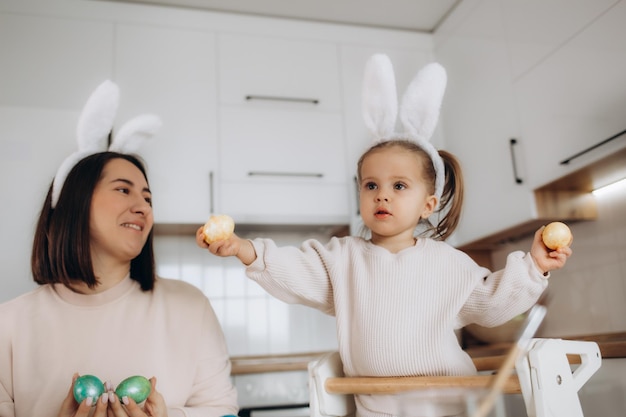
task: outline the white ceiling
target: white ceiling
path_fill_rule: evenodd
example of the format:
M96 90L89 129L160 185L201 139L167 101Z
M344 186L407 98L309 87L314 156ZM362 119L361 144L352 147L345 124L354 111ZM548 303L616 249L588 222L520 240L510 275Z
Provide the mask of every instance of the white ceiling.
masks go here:
M431 33L462 0L303 0L114 0L131 3L145 3L188 8L194 8L215 11L285 18L290 18L311 21L336 23L424 32Z

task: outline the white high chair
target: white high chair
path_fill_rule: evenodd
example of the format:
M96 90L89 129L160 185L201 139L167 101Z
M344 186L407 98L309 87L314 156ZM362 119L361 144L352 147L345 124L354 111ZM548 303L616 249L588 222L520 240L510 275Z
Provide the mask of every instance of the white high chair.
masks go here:
M504 394L522 393L528 417L584 417L577 392L601 366L601 355L597 343L588 341L573 341L558 339L532 339L527 353L519 357L516 363L516 374L512 374L502 390ZM308 363L311 417L353 417L356 410L353 394L390 394L423 389L454 388L486 388L492 378L492 374L483 374L461 377L345 377L341 360L337 352L330 352ZM488 358L475 358L474 363L479 371L497 370L504 357L492 357ZM574 370L571 365L576 365Z

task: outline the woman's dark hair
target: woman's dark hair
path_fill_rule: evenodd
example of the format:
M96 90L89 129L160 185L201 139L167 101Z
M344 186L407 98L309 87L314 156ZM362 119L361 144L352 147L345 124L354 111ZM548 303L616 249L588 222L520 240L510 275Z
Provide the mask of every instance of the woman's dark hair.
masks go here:
M55 208L51 208L51 199L52 185L49 190L39 217L36 227L31 258L31 268L34 280L37 284L63 283L66 287L71 287L71 281L82 281L93 289L99 282L94 273L90 248L90 223L91 203L94 190L101 177L103 169L108 162L117 158L129 161L139 169L147 180L146 170L141 160L136 156L111 152L103 152L88 156L77 163L67 176ZM153 248L153 231L152 229L140 254L131 261L130 275L132 279L138 281L143 291L152 290L156 278Z
M461 214L464 197L464 189L463 178L460 164L455 156L446 151L440 150L439 154L444 162L445 176L444 186L438 209L433 213L442 216L435 226L428 220L424 220L432 237L438 240L445 240L453 233L458 224ZM421 160L424 178L429 185L429 193L434 195L436 174L433 163L428 153L413 141L401 139L395 139L377 143L368 149L360 158L357 165L357 178L359 185L361 181L361 170L364 159L372 153L380 150L398 147L414 154Z

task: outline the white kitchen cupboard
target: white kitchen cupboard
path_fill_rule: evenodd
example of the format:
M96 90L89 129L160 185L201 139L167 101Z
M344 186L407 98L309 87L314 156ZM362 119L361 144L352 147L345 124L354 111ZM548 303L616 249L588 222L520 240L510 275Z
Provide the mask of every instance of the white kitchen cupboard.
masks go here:
M567 85L563 90L580 91L578 75L587 70L573 70L570 49L580 51L573 44L607 10L606 18L614 12L609 10L614 1L599 2L580 8L578 13L570 13L571 5L564 1L554 0L537 5L508 0L468 3L454 12L435 37L435 54L449 70L448 100L443 107L446 146L460 158L466 175L466 199L464 215L455 237L460 245L498 234L504 230L517 230L518 225L540 223L545 212L536 199L534 189L577 168L559 168L559 161L579 146L583 135L588 143L605 138L600 130L590 134L599 124L580 111L580 101L574 103L571 96L559 90L559 85ZM584 106L588 110L602 108L607 102L594 94L594 102ZM577 112L580 119L573 125L563 114ZM573 126L580 131L572 139L568 136ZM602 49L596 40L589 45ZM607 36L617 33L608 27ZM520 27L528 27L521 31L515 31ZM535 16L548 16L539 20Z
M525 165L516 154L518 173L513 171L510 138L519 138L519 128L515 107L511 75L506 44L501 23L490 14L477 10L462 23L457 32L448 36L436 45L436 56L448 71L448 86L442 109L442 120L447 149L459 158L465 178L465 199L463 216L455 234L456 241L459 245L501 230L526 219L533 215L531 192L523 181L525 173L521 168ZM467 36L475 27L489 28L492 32L474 36ZM522 178L522 183L516 182L516 177Z
M521 136L527 143L524 159L532 164L526 175L531 188L540 186L626 146L626 137L619 138L574 159L568 164L560 164L565 160L626 129L626 57L623 52L623 46L626 42L626 2L606 1L590 13L589 20L575 34L539 64L528 70L514 81L514 87L520 116Z
M219 33L219 72L220 104L251 106L269 106L273 108L301 109L318 112L335 112L341 109L341 100L337 46L330 42L314 40L226 33Z
M237 223L260 224L348 224L348 196L345 169L346 162L337 47L335 43L299 39L248 35L220 34L218 44L220 104L219 109L220 130L219 137L219 208L234 218Z
M146 160L153 199L155 222L161 224L203 224L214 209L214 185L217 166L217 120L215 38L213 33L165 27L119 24L116 30L114 79L120 86L121 96L118 123L122 123L132 117L142 113L153 113L162 117L163 127L156 137L142 146L140 153Z

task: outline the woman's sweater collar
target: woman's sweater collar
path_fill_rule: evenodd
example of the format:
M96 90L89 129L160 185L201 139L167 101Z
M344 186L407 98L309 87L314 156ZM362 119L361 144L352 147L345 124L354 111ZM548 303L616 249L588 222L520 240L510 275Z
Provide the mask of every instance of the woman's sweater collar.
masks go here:
M138 284L127 275L127 276L114 286L102 292L94 294L82 294L74 291L62 284L53 284L52 289L61 299L70 304L80 306L101 306L116 300L120 298L120 297L136 288Z

